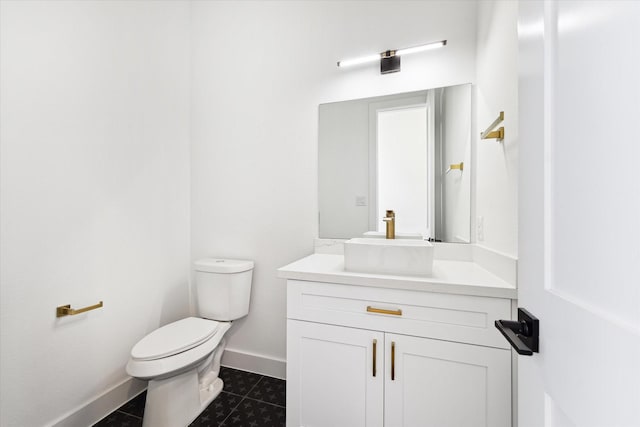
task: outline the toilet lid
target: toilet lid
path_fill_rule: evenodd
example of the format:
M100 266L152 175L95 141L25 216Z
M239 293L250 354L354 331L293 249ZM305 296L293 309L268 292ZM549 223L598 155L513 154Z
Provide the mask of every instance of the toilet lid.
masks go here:
M166 325L152 332L146 336L135 345L131 352L132 359L143 360L153 360L168 357L178 353L186 351L197 346L206 341L214 335L217 330L219 325L216 321L193 317L189 317Z

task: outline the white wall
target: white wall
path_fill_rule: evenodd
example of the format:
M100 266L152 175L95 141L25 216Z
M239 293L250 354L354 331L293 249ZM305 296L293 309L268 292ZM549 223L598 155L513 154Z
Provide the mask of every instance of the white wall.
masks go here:
M369 230L369 194L369 103L365 101L352 101L319 105L318 121L322 124L319 128L317 153L318 163L319 238L349 238L361 235ZM366 203L362 206L357 204L356 200L363 197Z
M96 420L66 417L127 379L124 368L133 344L148 332L188 313L189 219L189 4L183 2L55 1L1 1L0 12L1 167L0 350L0 426L39 426L67 419L71 425L87 425ZM96 303L103 299L104 308L85 314L56 320L55 307L66 304L79 307Z
M505 111L505 120L500 126L505 126L505 138L503 142L499 142L494 139L481 140L477 134L475 138L477 146L476 169L476 218L483 217L484 240L478 238L477 243L499 252L517 257L517 214L518 152L518 66L517 23L518 1L483 1L478 3L477 73L476 104L477 128L479 132L483 131L497 118L500 111Z
M285 281L276 278L276 268L311 253L317 232L317 108L322 103L473 82L475 77L476 1L298 2L247 2L193 2L192 171L192 257L214 256L248 258L256 261L250 315L231 328L229 349L282 361L285 356L286 312ZM381 76L377 64L338 70L335 61L389 49L404 47L444 39L449 40L446 48L402 58L402 72Z
M443 203L444 232L442 240L449 242L470 242L471 188L471 171L473 167L471 163L471 144L470 138L474 138L471 125L471 87L467 85L446 87L443 92L444 103L443 107L445 119L443 129L445 143L443 145L443 166L444 170ZM452 169L449 173L445 173L451 164L456 164L463 163L463 171Z

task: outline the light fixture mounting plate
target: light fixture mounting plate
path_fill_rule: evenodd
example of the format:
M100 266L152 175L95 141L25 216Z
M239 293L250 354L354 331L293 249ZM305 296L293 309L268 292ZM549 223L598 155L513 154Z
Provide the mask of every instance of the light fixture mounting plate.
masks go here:
M396 55L394 51L392 55L388 50L384 55L381 56L380 65L380 70L381 74L387 74L401 71L401 57Z

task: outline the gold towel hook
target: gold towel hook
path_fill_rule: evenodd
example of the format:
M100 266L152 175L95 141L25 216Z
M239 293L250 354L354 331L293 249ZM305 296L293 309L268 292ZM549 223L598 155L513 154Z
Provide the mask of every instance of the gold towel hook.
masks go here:
M445 173L447 174L452 170L459 170L462 172L464 169L464 164L465 163L461 162L457 164L450 164L449 168L447 169Z

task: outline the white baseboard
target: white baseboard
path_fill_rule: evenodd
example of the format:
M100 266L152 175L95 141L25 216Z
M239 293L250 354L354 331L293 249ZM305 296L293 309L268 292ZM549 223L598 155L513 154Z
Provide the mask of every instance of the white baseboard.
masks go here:
M67 427L92 426L103 418L108 415L139 394L147 388L147 381L142 381L129 377L106 391L91 401L69 412L49 425L53 427Z
M286 379L286 360L272 357L260 354L251 353L239 350L233 349L227 347L223 354L221 364L224 366L251 372L282 379Z

